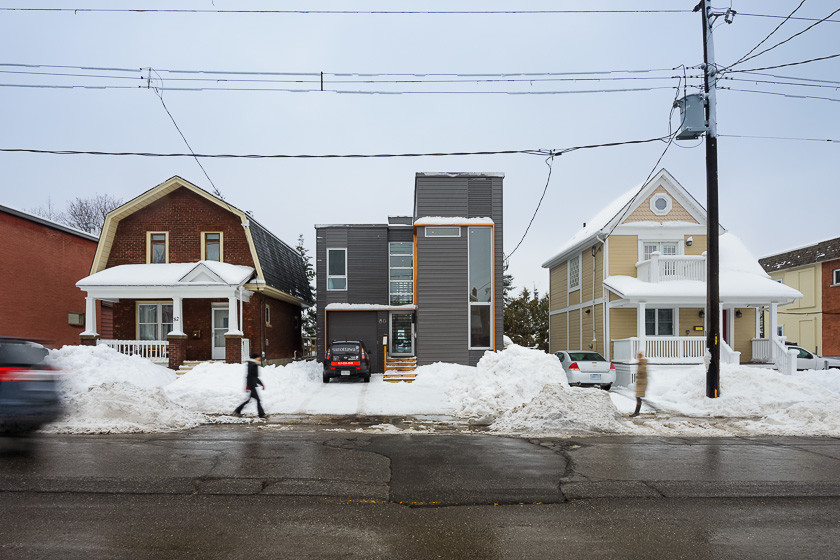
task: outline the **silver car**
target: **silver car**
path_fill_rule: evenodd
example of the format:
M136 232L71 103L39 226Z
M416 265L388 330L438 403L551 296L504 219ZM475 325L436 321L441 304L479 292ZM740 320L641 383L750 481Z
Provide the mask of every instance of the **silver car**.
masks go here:
M608 361L597 351L561 351L555 352L563 367L570 385L587 385L598 386L605 390L609 390L616 378L616 372L614 364Z
M818 356L799 346L789 345L786 348L798 351L797 362L797 370L822 370L840 367L840 360L833 358L826 358Z

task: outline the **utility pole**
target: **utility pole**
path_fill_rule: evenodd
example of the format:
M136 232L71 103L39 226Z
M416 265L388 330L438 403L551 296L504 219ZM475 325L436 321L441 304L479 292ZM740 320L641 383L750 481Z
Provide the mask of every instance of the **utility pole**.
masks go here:
M718 172L716 116L716 68L714 62L714 54L712 28L713 18L711 0L701 0L694 10L702 10L704 57L704 78L706 133L707 218L707 307L706 311L707 335L707 348L711 356L706 378L706 397L717 399L720 395L720 313L719 290L719 225Z

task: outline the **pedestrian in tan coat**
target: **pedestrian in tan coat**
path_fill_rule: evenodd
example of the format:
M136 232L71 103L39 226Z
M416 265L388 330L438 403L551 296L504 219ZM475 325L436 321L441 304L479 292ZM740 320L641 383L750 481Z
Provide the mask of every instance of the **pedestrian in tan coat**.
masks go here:
M636 404L635 412L630 417L635 417L639 415L642 403L642 398L645 397L648 382L647 375L647 361L644 357L643 353L639 352L637 356L637 362L638 362L635 388Z

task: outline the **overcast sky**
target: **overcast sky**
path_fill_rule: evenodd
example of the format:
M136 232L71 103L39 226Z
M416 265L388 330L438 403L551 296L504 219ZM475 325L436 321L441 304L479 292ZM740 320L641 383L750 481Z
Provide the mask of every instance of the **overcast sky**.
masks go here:
M695 93L703 54L700 14L690 12L697 0L582 1L300 2L209 0L98 2L91 1L7 0L2 7L202 9L199 13L0 11L0 84L108 86L104 89L0 87L0 148L121 152L185 153L189 151L158 95L194 151L203 154L378 154L553 149L655 138L668 135L671 107L685 72L689 93ZM767 92L719 91L720 221L758 257L840 235L838 172L840 168L840 57L814 63L727 74L724 87ZM246 211L291 245L301 232L313 251L315 223L383 223L388 215L410 215L415 172L421 171L504 172L506 254L519 243L545 187L549 169L544 156L517 154L377 159L202 159L207 175L228 202ZM666 146L661 142L572 151L554 159L549 187L529 233L510 261L516 285L547 289L548 272L539 265L606 204L647 177ZM0 203L27 210L50 203L59 209L74 197L107 192L127 201L176 174L211 192L215 189L194 159L132 156L66 155L0 152ZM720 20L714 34L716 62L727 67L749 52L783 20L760 15L787 16L801 0L722 0L715 6L738 11L731 26ZM753 70L840 53L839 13L792 40L732 69ZM661 162L697 200L705 205L705 153L701 140L672 143ZM678 13L401 14L217 13L222 10L296 10L685 10ZM806 0L791 19L754 52L773 46L840 8L836 1ZM743 136L816 138L835 142L747 138ZM175 73L170 70L240 72L234 75ZM343 93L337 91L409 92L398 95ZM292 92L280 89L320 90L320 72L325 73L324 91ZM580 90L639 90L645 91L567 93ZM446 74L451 76L385 76L381 74ZM334 76L341 74L380 74L368 78ZM270 88L275 91L234 91L230 89Z

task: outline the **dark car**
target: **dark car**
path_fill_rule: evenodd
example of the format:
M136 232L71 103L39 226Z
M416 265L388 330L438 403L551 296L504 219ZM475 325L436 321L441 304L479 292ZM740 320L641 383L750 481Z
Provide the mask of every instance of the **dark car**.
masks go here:
M323 382L328 383L332 377L348 377L352 376L363 377L365 383L370 381L370 358L364 344L360 341L332 341L327 350L323 364Z
M61 406L55 370L44 363L44 359L49 352L42 345L25 339L0 337L0 432L11 434L25 434L36 430L45 424L54 420L61 414Z

